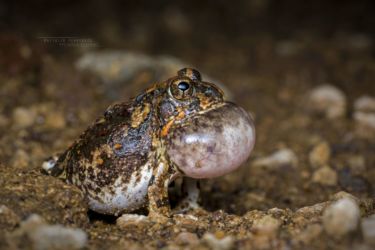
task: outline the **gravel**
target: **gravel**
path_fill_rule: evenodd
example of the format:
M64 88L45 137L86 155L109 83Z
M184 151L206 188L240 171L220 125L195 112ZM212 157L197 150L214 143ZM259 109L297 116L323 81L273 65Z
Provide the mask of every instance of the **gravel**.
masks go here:
M335 202L325 209L323 216L323 223L325 231L331 236L339 238L357 230L358 228L360 216L360 212L358 204L352 199L348 198L343 198Z
M335 170L328 166L325 166L315 171L312 176L312 181L320 184L326 186L334 186L337 184L338 180L338 176Z
M313 168L317 168L325 165L328 164L329 161L331 156L331 152L329 144L326 142L322 142L313 147L309 155L309 160L310 164Z
M272 168L284 166L286 165L294 167L297 167L298 163L298 159L296 154L290 149L285 148L287 149L281 149L275 152L268 156L255 159L252 163L254 167L261 167Z
M82 230L77 228L68 228L58 224L54 225L50 225L46 223L43 218L38 215L34 214L29 216L26 220L22 222L20 228L13 233L13 237L15 241L22 241L25 236L27 240L29 240L31 245L33 249L37 250L62 249L80 249L84 247L87 243L87 237L86 233ZM21 242L16 243L21 245Z
M361 228L362 232L365 242L373 246L375 246L375 215L373 215L366 218L363 218L361 224Z
M330 119L337 119L335 118L343 117L346 113L347 104L346 97L343 91L332 85L326 84L327 85L322 85L315 88L310 91L308 98L308 108L314 112L321 114Z

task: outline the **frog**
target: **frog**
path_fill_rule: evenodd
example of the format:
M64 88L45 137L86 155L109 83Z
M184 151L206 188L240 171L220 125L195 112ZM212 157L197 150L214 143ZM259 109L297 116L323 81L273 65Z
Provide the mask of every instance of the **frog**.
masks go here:
M213 83L204 81L198 70L191 68L183 68L167 80L155 83L131 100L114 104L108 107L103 114L92 123L69 148L62 153L52 157L42 164L42 171L46 174L56 177L79 188L85 196L90 209L98 213L118 216L130 213L142 208L148 209L148 216L171 216L171 208L167 190L171 183L182 178L184 198L180 202L182 208L191 209L199 207L199 180L222 176L235 170L247 160L255 144L255 132L254 121L247 111L234 103L226 100L223 91Z

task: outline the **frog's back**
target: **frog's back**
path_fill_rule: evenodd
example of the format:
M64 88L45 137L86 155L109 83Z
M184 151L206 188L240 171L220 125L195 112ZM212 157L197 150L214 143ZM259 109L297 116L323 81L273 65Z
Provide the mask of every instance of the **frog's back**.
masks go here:
M147 194L147 187L151 177L156 155L152 146L157 134L151 104L146 102L139 103L135 102L129 103L122 103L109 107L102 117L98 119L81 135L79 139L58 158L55 166L49 171L52 175L57 176L79 187L87 195L90 208L98 212L104 213L115 214L125 211L131 211L144 205Z

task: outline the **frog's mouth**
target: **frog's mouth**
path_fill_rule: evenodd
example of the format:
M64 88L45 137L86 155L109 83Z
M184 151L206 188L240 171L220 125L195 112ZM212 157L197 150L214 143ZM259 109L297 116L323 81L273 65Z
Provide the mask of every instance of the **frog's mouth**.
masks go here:
M249 115L245 110L233 103L225 101L224 105L186 119L183 123L172 125L166 139L167 149L170 158L185 175L194 178L211 178L221 176L238 168L248 157L254 146L255 140L255 130L253 121Z

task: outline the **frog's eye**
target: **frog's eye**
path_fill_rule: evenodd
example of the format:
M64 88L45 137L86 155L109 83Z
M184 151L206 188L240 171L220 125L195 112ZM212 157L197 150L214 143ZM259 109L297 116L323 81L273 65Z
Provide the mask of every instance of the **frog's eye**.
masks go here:
M180 100L184 100L189 98L194 95L195 90L194 89L193 82L192 84L191 80L186 77L182 77L184 78L179 78L174 80L170 83L169 90L170 95L176 99Z

